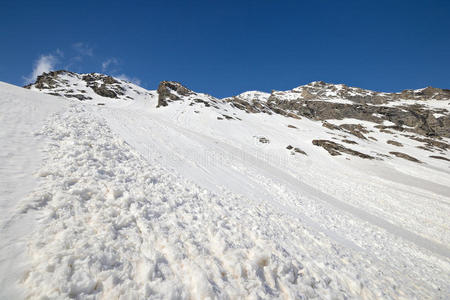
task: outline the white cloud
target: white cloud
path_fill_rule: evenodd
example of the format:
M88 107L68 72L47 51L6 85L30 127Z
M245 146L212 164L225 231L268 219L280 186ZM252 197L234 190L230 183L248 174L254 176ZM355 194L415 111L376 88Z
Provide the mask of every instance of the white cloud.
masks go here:
M117 65L118 64L118 60L115 58L111 58L107 60L102 63L102 70L105 71L107 70L109 66L113 65Z
M47 73L57 68L63 67L69 70L73 68L77 69L71 71L77 71L80 67L84 57L87 56L93 56L93 50L84 43L80 42L78 43L72 44L72 48L75 50L77 55L73 56L65 56L63 52L59 48L49 54L41 55L34 63L32 73L28 76L22 76L26 84L33 83L39 75L45 72ZM103 72L107 72L117 78L123 80L128 81L137 85L141 85L142 81L138 78L128 76L122 73L118 67L121 63L118 58L113 57L103 61L101 65Z
M35 62L34 67L32 72L28 77L24 77L26 83L31 83L35 81L37 77L38 76L45 72L47 73L48 72L55 69L56 64L58 63L58 58L55 56L50 54L48 55L41 55L39 59Z
M115 77L122 80L128 81L139 86L141 84L141 80L139 78L133 77L128 77L128 76L124 74L119 74L121 75L113 76Z
M79 42L74 44L73 43L73 48L79 53L84 56L93 56L93 49L86 44L81 42Z

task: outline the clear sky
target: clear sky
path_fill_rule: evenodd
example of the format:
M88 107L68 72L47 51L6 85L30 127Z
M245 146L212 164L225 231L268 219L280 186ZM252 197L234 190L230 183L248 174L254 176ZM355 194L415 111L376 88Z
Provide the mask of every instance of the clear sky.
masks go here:
M149 89L155 89L160 80L176 80L194 90L208 93L218 97L225 97L248 90L285 90L317 80L383 91L398 91L408 88L419 88L430 85L450 89L450 1L424 0L394 0L350 1L328 0L292 1L274 0L236 1L232 0L176 1L38 1L0 0L0 81L21 85L43 70L54 69L68 69L75 72L101 72L130 79Z

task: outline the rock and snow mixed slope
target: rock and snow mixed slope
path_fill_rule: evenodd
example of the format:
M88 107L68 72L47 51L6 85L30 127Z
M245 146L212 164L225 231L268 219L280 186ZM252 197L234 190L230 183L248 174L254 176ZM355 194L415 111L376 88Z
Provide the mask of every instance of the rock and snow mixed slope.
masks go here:
M2 162L17 166L26 159L35 161L15 171L34 183L18 188L23 179L2 171L2 185L11 186L9 198L2 202L1 234L8 237L0 246L2 277L2 297L95 298L298 298L445 298L450 292L450 237L449 233L450 187L449 139L445 131L449 117L447 91L438 89L404 92L397 94L378 93L319 82L284 92L249 92L223 100L192 91L176 82L162 82L157 91L148 91L132 84L100 74L80 74L60 71L42 75L28 90L1 84L0 94L3 114L0 120L9 146L1 151ZM28 144L43 151L39 158L22 146ZM34 111L31 127L25 120L30 109ZM22 116L17 122L11 113Z

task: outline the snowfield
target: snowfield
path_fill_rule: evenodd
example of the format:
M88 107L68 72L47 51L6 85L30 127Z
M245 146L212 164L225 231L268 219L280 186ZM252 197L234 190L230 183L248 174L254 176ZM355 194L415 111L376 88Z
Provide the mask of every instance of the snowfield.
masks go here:
M328 136L319 122L289 118L280 115L250 114L223 106L235 120L219 120L217 112L178 102L156 109L157 94L130 84L134 100L111 100L103 105L102 97L82 102L44 94L0 83L1 168L0 233L0 299L24 298L35 299L278 299L446 299L450 294L450 167L449 162L420 157L426 163L418 164L400 158L383 161L331 156L323 149L312 145L311 140ZM368 142L355 148L362 152L394 150L396 146ZM297 147L308 153L292 155L286 145ZM415 151L410 139L401 142ZM385 135L372 133L379 140L384 141ZM260 143L262 136L271 142Z

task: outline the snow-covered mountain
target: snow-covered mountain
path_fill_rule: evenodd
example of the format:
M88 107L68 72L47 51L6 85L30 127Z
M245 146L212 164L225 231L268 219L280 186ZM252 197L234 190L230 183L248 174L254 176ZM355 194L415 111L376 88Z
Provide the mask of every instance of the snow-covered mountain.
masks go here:
M288 299L323 298L446 298L450 293L450 239L448 218L450 211L450 90L432 88L385 93L320 82L315 82L286 91L259 92L253 91L222 99L193 91L177 82L162 81L157 90L147 90L125 81L101 74L81 74L65 71L57 71L42 75L25 89L0 83L2 140L7 142L0 155L4 170L0 175L3 189L0 258L2 297L97 298L281 298Z
M450 146L445 139L450 137L450 90L429 87L418 90L406 90L400 93L385 93L320 82L315 82L286 91L273 91L269 93L254 91L246 92L236 96L222 99L193 91L176 82L162 81L157 91L148 91L130 83L101 74L78 74L66 71L55 71L38 77L37 81L26 88L68 98L96 101L98 105L105 105L111 100L122 100L129 101L147 98L158 97L156 108L166 107L171 103L188 113L207 114L217 120L237 120L247 123L240 118L242 112L284 116L293 119L305 118L322 122L323 129L318 131L323 135L309 141L314 145L323 147L332 155L348 154L370 159L377 158L381 160L395 156L414 161L430 161L438 159L445 160L445 153ZM291 130L281 127L279 132L287 132ZM416 147L403 147L403 143L410 144ZM381 145L384 149L377 152L377 147ZM366 155L358 154L364 149ZM386 147L386 142L394 147ZM226 139L227 130L223 131ZM394 150L404 150L408 153ZM415 154L418 158L410 155Z

